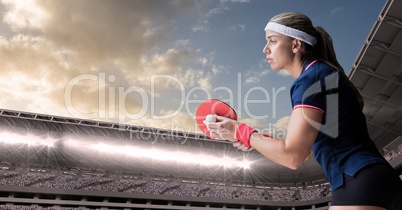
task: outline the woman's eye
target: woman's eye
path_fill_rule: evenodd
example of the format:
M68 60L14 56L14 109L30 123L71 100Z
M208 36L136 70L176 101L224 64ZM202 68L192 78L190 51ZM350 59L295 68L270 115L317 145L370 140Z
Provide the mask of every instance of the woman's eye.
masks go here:
M268 44L275 44L276 42L276 40L270 40L269 39Z

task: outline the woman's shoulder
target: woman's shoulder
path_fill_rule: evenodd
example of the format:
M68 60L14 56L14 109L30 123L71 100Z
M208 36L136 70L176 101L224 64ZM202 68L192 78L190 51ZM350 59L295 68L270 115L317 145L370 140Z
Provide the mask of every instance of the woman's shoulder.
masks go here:
M315 80L319 80L333 74L338 72L335 68L330 65L325 63L321 61L313 61L309 63L311 64L306 65L301 74L299 78L300 79L307 80L305 79Z
M323 62L317 61L316 62L312 62L305 64L304 68L301 74L293 83L292 88L291 86L291 91L296 88L299 87L309 88L309 87L318 85L320 86L324 85L327 81L332 81L337 80L338 76L337 73L338 71L333 67Z

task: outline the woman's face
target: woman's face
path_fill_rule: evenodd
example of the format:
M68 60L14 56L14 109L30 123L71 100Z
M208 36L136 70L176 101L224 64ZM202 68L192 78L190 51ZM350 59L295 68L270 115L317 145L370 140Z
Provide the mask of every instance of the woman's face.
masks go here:
M267 30L266 33L266 37L267 43L264 48L263 51L266 55L267 62L271 65L271 69L274 70L283 70L281 69L289 70L288 67L290 67L292 64L294 56L294 53L292 49L292 38L276 32L271 30Z

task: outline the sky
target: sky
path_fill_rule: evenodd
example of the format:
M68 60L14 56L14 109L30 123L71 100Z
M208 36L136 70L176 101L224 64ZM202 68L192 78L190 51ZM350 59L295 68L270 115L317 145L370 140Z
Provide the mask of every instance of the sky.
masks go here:
M1 0L0 7L1 18L0 27L0 108L18 111L127 124L188 132L199 132L194 115L200 103L211 98L226 101L236 110L239 120L261 130L271 130L285 128L291 112L290 96L289 91L294 78L282 71L272 71L266 61L262 50L266 42L264 28L271 17L282 12L300 12L310 17L314 25L324 27L332 37L339 62L348 73L386 1L346 0L333 1L311 0L302 1L246 0L54 0Z

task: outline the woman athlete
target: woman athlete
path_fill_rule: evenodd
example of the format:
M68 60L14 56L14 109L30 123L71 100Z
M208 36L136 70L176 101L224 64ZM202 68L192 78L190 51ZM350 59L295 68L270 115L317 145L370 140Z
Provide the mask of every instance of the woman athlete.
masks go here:
M265 37L267 42L263 50L268 63L274 71L285 69L295 80L290 91L293 108L287 130L286 140L271 138L259 133L248 125L225 117L217 116L218 123L205 123L213 138L233 141L234 146L245 151L253 148L272 161L292 169L297 169L308 156L312 150L316 159L321 166L332 187L332 198L330 210L382 210L387 209L402 210L402 182L396 171L384 158L378 150L368 134L365 116L362 111L363 101L359 92L349 80L337 60L331 38L327 32L321 27L314 27L310 19L305 15L298 13L282 13L271 18L265 28Z

